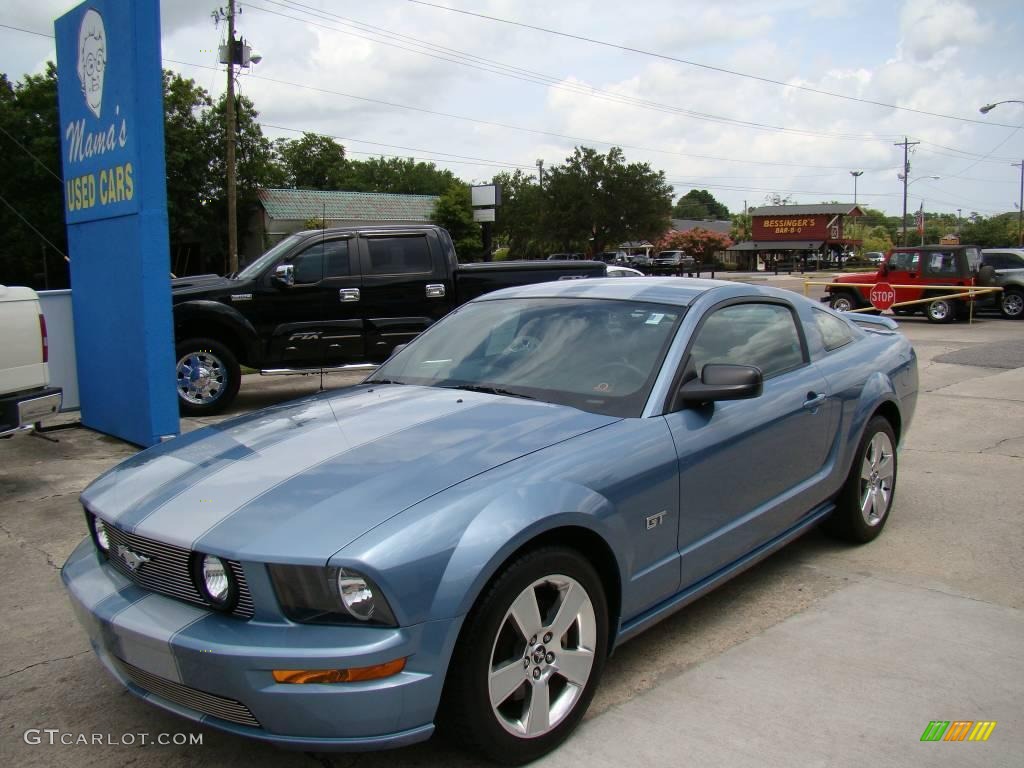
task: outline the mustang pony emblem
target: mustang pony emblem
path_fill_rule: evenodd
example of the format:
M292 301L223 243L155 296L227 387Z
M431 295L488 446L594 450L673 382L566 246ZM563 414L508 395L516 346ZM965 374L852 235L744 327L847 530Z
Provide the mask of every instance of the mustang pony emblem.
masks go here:
M118 555L133 573L137 571L144 563L150 562L151 558L137 553L122 545L117 545L117 552Z

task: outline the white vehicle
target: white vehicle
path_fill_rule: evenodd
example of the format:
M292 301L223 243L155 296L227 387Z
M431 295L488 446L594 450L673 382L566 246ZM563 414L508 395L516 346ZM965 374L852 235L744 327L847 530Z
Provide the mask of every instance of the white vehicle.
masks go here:
M7 437L20 430L30 429L44 418L58 412L62 402L62 389L49 386L48 347L45 321L36 292L28 287L9 287L0 285L0 327L3 331L0 347L0 437Z

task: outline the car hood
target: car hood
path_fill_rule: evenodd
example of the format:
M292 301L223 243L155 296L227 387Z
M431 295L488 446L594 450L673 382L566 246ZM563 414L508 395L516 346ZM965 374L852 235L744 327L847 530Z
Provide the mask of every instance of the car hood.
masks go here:
M238 291L245 287L239 281L211 274L172 279L172 298L177 301L198 296L225 294Z
M243 561L321 563L362 534L423 499L492 468L548 446L613 423L619 419L541 402L458 390L400 385L363 385L341 393L331 393L277 406L197 431L142 452L97 479L81 495L85 507L130 533Z
M838 276L832 280L833 283L874 283L879 281L880 277L879 272L870 273L865 272L861 273L852 273Z

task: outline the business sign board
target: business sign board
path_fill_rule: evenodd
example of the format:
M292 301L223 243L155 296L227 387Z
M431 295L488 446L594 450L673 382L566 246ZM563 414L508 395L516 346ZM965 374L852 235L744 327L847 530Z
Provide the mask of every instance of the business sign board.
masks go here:
M68 235L78 377L83 424L140 445L150 445L178 432L169 266L163 124L163 94L158 0L88 0L55 21L65 213Z
M495 210L494 208L479 208L473 210L473 218L474 222L492 222L496 221Z
M501 194L499 185L491 184L489 185L479 185L471 186L471 205L474 207L491 207L501 205Z
M837 222L832 224L836 230L834 234L828 225L837 217L824 214L805 214L803 215L782 215L754 216L752 222L752 240L757 241L825 240L830 238L839 239L841 232Z

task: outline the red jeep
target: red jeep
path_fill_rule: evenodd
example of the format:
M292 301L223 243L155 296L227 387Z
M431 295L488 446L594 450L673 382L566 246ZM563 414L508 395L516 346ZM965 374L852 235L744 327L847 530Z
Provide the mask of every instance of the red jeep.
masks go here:
M989 267L979 269L981 250L978 246L964 245L952 246L926 245L901 247L890 250L876 272L851 274L838 277L826 289L828 295L826 299L835 310L846 311L870 306L869 295L871 287L843 287L843 283L868 284L887 282L896 289L896 303L922 299L934 294L937 298L929 303L893 308L895 314L913 314L923 310L929 322L944 323L967 317L969 306L967 298L952 299L940 297L953 291L930 290L921 286L947 285L956 286L991 285L994 281L994 274Z

